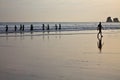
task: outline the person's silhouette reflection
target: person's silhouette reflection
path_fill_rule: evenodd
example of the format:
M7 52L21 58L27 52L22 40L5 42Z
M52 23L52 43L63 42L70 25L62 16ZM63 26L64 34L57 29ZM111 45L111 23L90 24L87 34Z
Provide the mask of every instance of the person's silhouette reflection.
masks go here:
M33 40L33 31L29 32L31 33L31 40Z
M102 48L104 44L102 41L102 37L99 37L98 40L97 45L100 52L101 53L102 52Z

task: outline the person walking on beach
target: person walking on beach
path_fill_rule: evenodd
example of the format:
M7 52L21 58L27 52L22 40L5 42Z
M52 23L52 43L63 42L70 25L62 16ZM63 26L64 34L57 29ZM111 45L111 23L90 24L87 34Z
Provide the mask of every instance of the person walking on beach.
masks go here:
M45 25L43 23L42 25L42 29L44 32L45 29Z
M57 24L55 24L55 30L57 30Z
M49 23L47 26L47 30L51 29L49 27Z
M6 32L8 32L8 25L6 25L6 26L5 29L6 27Z
M22 31L22 24L20 24L20 31Z
M59 24L59 30L61 30L61 24Z
M31 23L30 31L33 31L33 25Z
M17 30L17 26L15 24L14 30L15 28L15 33Z
M22 31L24 31L24 24L22 27Z
M101 37L103 37L102 32L103 27L102 26L100 21L97 28L97 30L99 30L98 34L97 35L98 38L100 33Z

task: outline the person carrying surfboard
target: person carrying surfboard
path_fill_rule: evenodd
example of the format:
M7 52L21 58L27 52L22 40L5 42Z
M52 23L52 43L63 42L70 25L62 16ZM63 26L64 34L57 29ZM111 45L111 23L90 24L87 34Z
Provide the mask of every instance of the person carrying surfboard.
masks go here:
M99 31L97 35L98 38L100 33L101 37L103 37L102 32L103 27L102 26L100 21L97 27L97 31L98 29Z

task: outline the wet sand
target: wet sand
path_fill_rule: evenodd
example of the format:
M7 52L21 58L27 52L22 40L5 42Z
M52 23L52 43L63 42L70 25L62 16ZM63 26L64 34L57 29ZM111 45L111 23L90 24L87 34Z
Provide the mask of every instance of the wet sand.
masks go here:
M115 30L111 31L104 31L103 34L103 38L98 40L96 36L98 32L94 31L90 31L74 32L62 32L50 33L47 35L48 33L38 33L34 34L34 33L29 35L29 33L22 35L16 34L7 34L9 35L4 34L0 35L0 80L120 80L120 30Z

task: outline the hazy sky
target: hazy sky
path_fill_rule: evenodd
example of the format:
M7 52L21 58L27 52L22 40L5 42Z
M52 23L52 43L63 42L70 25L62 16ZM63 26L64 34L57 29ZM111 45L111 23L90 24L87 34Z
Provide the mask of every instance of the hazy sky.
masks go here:
M0 0L0 21L17 21L15 22L23 21L21 22L25 21L29 22L30 21L34 21L41 22L39 21L46 22L44 21L49 22L55 21L53 22L59 21L57 22L69 21L80 22L97 21L105 21L106 17L110 16L113 17L118 17L120 20L120 0Z

